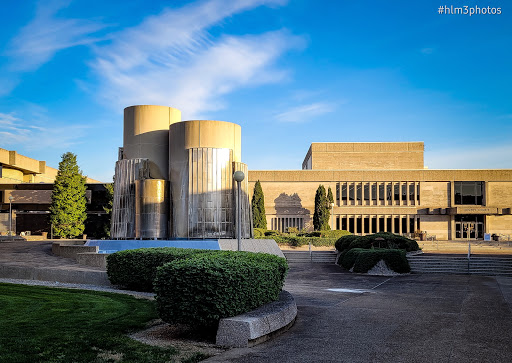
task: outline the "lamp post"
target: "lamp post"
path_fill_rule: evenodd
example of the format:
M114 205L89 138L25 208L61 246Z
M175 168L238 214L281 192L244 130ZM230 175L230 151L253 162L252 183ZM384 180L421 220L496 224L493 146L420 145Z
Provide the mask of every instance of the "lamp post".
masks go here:
M11 194L9 197L9 236L12 236L12 202L13 198Z
M241 251L241 196L241 182L244 180L245 176L243 172L241 171L236 171L233 175L234 180L237 182L237 208L236 206L237 212L237 217L236 219L237 229L238 251Z

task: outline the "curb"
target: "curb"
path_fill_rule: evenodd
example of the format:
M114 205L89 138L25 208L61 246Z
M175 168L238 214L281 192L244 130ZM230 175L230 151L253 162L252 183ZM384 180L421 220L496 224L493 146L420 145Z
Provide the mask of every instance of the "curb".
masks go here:
M280 333L285 331L293 325L297 314L297 307L293 296L288 292L284 290L280 293L278 300L264 305L252 311L234 317L226 318L220 320L216 338L216 344L225 347L234 347L238 348L245 347L249 347L263 342Z

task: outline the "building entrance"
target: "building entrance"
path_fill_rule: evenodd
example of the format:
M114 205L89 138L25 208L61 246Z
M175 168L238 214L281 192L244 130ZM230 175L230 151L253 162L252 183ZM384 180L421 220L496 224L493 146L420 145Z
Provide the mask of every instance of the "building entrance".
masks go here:
M483 215L455 215L455 239L483 239L484 230Z

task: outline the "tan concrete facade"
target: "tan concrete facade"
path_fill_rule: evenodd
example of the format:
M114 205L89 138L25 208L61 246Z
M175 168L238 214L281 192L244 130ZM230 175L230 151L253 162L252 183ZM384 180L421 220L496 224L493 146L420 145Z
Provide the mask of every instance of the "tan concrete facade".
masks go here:
M331 188L335 199L335 205L332 211L330 223L332 229L346 229L358 234L367 234L382 231L404 234L424 231L438 239L452 239L483 238L485 233L512 235L512 169L488 170L430 170L423 167L423 143L345 143L315 143L311 145L303 165L307 170L267 171L249 171L249 189L252 194L256 180L261 182L264 194L268 228L284 230L288 227L311 229L314 210L314 198L316 190L320 184ZM461 199L465 192L456 191L458 185L464 184L464 188L472 187L474 183L482 188L481 194L472 205ZM415 167L407 169L408 164ZM330 159L333 165L327 165ZM387 157L391 160L381 160Z
M310 148L307 153L302 166L302 170L328 170L351 169L368 169L372 170L393 169L422 169L424 160L423 154L424 150L424 142L359 142L357 143L312 143Z
M53 183L58 172L58 169L52 168L47 166L45 161L40 161L20 154L15 151L8 150L0 148L0 165L2 169L0 176L0 184L33 183ZM99 183L99 181L89 178L88 177L86 183Z

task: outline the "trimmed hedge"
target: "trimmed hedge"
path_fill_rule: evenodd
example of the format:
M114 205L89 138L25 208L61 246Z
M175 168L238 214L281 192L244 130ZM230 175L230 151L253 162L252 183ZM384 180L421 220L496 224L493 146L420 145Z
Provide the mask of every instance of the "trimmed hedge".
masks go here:
M336 238L337 239L343 236L352 234L348 231L344 230L324 230L322 231L315 231L299 234L299 236L310 237Z
M307 245L311 242L312 245L317 247L322 246L333 246L337 240L336 238L330 238L310 237L288 236L269 236L266 238L270 238L275 240L277 244L282 245L286 245L296 247Z
M288 267L285 259L270 254L230 251L221 251L217 253L198 255L188 259L173 261L158 268L155 284L156 299L160 317L167 322L215 328L221 318L238 315L254 309L269 302L277 300L284 283Z
M168 262L189 258L199 254L207 254L217 251L198 249L190 249L166 247L160 248L145 248L121 251L111 254L107 258L107 274L109 279L112 284L121 286L128 289L136 291L144 291L148 292L153 291L153 281L156 275L157 267L161 266Z
M401 249L373 249L355 248L349 250L343 257L341 260L341 264L344 268L349 269L353 268L353 272L366 273L377 264L380 260L384 260L387 266L392 270L399 273L406 273L410 272L410 267L406 257L406 252Z
M368 249L373 247L377 248L398 249L402 249L408 251L416 251L420 249L416 241L402 236L387 232L381 232L375 234L364 236L349 235L340 237L335 244L336 249L340 252L343 253L353 248L363 248ZM381 238L384 240L377 240L377 238Z

